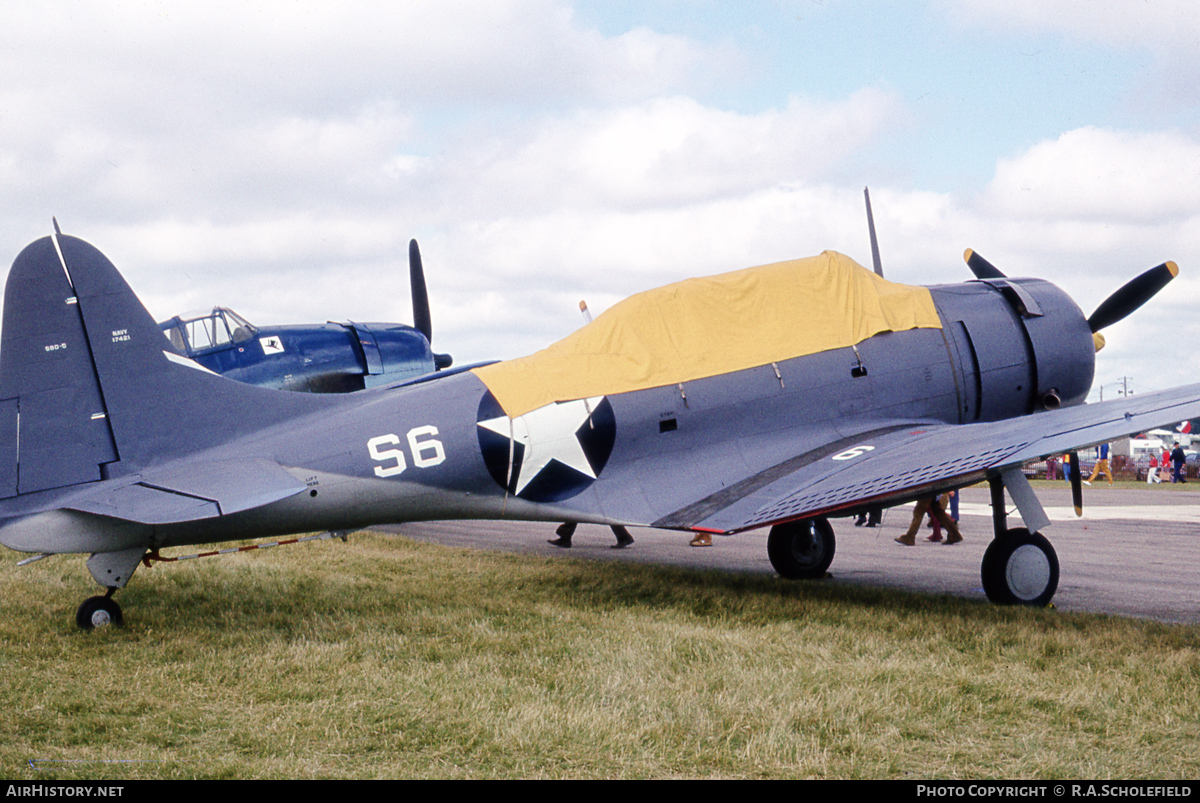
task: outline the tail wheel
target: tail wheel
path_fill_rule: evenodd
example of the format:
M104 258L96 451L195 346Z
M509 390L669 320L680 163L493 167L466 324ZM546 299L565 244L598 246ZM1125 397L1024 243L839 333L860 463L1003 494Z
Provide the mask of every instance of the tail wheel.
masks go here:
M826 518L814 518L772 526L767 542L768 556L773 567L780 575L788 579L813 579L823 577L830 565L835 554L836 544L833 529Z
M94 596L84 601L76 612L76 624L82 630L89 631L98 627L123 625L123 616L120 606L111 598L103 596Z
M981 568L981 578L987 598L995 604L1018 604L1039 607L1047 606L1056 592L1059 578L1059 565L1056 553L1047 539L1038 533L1031 533L1022 527L1008 530L1003 537L994 539L985 552Z

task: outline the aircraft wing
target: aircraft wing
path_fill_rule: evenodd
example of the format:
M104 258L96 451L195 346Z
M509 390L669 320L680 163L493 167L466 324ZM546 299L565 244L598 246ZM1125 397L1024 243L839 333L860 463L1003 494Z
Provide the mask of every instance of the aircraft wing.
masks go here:
M102 488L70 502L69 509L147 524L164 524L198 520L230 514L271 503L294 495L306 489L306 484L293 476L277 463L264 459L240 459L220 461L188 463L142 472L135 482Z
M892 422L834 446L798 455L657 520L653 526L730 533L802 518L830 515L849 508L897 504L967 483L983 480L988 473L1200 416L1200 384L1093 404L1083 405L995 422L961 425L920 422Z

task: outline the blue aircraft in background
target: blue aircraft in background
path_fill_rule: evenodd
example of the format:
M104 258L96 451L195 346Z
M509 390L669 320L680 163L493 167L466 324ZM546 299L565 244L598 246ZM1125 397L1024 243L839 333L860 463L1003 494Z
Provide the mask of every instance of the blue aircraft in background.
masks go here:
M449 367L453 361L451 355L434 353L431 348L432 328L422 262L416 239L409 243L410 278L415 324L351 322L258 327L227 307L215 307L208 313L174 317L158 324L178 351L213 372L244 383L277 389L322 393L345 393L409 379Z

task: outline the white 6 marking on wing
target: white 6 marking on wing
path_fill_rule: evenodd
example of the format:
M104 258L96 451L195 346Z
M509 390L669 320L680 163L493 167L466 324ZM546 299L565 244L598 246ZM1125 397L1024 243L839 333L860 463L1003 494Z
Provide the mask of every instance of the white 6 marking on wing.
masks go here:
M869 451L873 451L875 447L871 445L858 445L831 457L831 459L841 461L850 460L856 458Z

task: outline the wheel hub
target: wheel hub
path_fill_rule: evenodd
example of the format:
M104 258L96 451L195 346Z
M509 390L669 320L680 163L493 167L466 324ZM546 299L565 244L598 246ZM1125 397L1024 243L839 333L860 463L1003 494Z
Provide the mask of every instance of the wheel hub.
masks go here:
M1045 591L1050 581L1051 573L1050 563L1045 553L1031 544L1025 544L1014 550L1007 563L1006 572L1009 587L1014 595L1020 600L1027 601L1035 599Z

